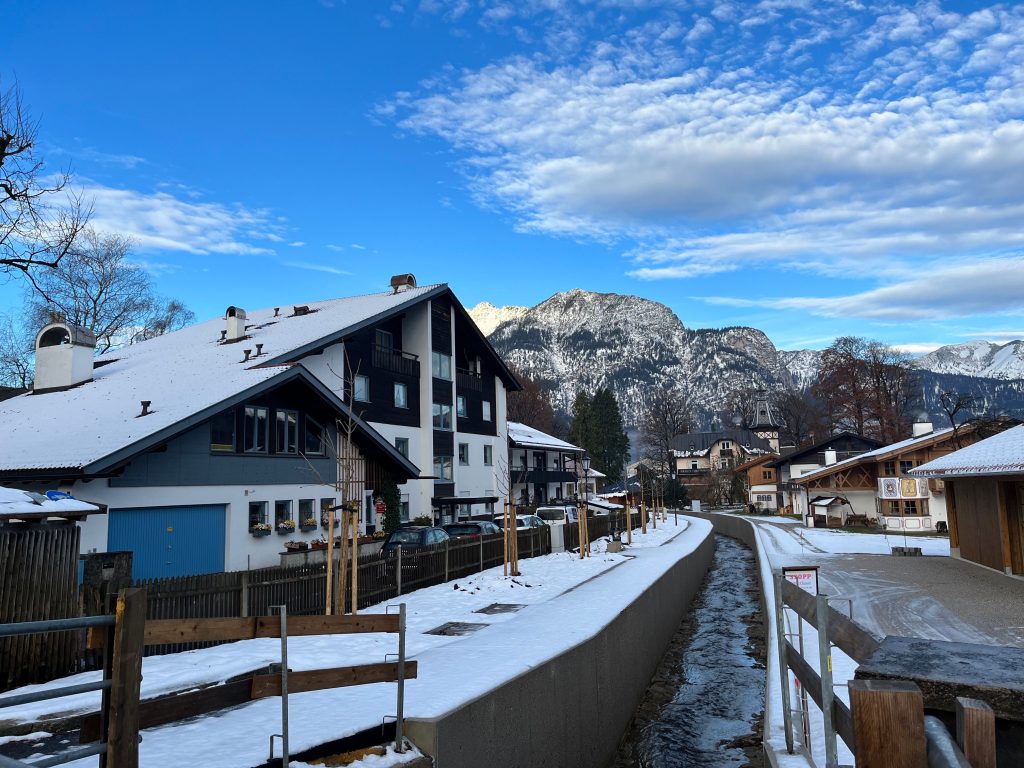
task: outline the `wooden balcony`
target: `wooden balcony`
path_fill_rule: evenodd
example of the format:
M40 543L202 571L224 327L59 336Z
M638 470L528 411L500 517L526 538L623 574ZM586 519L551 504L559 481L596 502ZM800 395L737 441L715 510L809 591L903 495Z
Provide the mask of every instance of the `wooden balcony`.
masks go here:
M480 375L472 371L461 369L456 369L456 384L458 390L482 391L482 381Z
M373 367L395 373L419 378L420 372L420 363L416 355L391 348L374 345L372 355L372 363Z

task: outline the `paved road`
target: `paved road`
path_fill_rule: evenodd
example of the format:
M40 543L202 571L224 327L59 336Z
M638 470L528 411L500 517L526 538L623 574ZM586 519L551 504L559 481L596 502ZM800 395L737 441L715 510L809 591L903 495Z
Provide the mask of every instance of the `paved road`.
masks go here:
M984 643L1024 647L1024 580L1007 577L972 564L948 557L897 557L874 554L827 554L814 547L804 547L803 553L786 553L787 538L797 539L798 532L792 526L758 523L768 535L773 566L801 564L818 565L821 592L854 598L853 617L880 638L888 634L965 642Z

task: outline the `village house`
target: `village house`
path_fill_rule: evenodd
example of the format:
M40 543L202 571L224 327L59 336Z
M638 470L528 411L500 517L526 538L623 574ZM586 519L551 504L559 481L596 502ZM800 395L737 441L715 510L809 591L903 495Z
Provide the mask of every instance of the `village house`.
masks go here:
M1000 433L928 462L910 471L909 475L927 482L945 484L951 555L1009 574L1024 575L1024 426L1015 426Z
M794 513L794 494L800 489L792 482L797 478L826 466L854 457L867 451L882 447L880 442L849 432L839 432L826 439L801 449L788 452L783 451L783 455L770 460L764 465L776 470L780 509L785 513Z
M827 457L825 466L794 479L793 484L801 490L794 495L795 512L803 517L806 525L878 524L892 530L944 530L947 525L947 497L942 480L917 478L910 474L914 468L956 450L958 442L965 444L977 441L976 428L968 425L959 428L956 435L951 427L935 431L930 423L920 422L913 425L913 437L833 463Z
M778 512L781 506L777 470L772 466L772 462L780 457L775 454L765 454L739 465L735 470L736 474L744 476L746 486L748 490L748 503L759 510L774 513Z
M722 473L730 475L735 468L753 459L764 456L773 457L776 453L768 439L747 429L728 430L681 434L672 441L672 453L675 460L675 474L678 481L686 486L689 499L702 499L714 475Z
M578 491L578 481L573 460L583 455L583 449L527 425L515 422L508 422L508 469L511 497L518 507L533 507L572 500Z
M306 541L326 533L326 510L345 499L357 506L361 533L382 525L373 499L389 477L399 483L403 517L454 518L456 508L492 507L500 500L496 458L506 452L505 394L519 385L446 284L418 287L412 275L393 277L391 291L251 312L230 306L223 317L94 357L95 341L87 331L55 322L37 334L35 390L0 402L5 439L0 449L0 482L23 490L57 486L107 511L81 522L83 551L134 551L136 577L161 577L272 565L278 561L281 540L273 532Z

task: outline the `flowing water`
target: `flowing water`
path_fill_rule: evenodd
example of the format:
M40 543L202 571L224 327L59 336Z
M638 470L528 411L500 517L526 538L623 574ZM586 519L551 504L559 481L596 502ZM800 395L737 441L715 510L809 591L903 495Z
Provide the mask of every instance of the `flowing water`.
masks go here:
M754 557L749 549L731 538L716 535L716 554L704 584L670 646L620 746L614 768L707 768L762 767L763 763L760 744L765 680L763 636Z

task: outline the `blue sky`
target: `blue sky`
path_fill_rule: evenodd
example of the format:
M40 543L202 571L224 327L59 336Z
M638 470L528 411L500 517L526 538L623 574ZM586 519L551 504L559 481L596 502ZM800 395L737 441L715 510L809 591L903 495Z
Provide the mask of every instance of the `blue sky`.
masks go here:
M227 305L269 306L383 289L392 273L414 271L422 282L448 281L465 303L531 304L571 287L636 294L667 303L690 326L754 325L784 348L826 346L836 335L859 334L915 349L979 338L1002 341L1024 335L1024 7L976 2L879 3L829 0L763 0L759 2L636 0L367 0L294 2L16 2L7 8L2 85L17 82L40 125L40 146L51 168L72 167L77 185L94 202L96 227L129 233L162 293L183 299L202 318L218 316ZM0 286L2 308L14 311L22 288L12 281Z

